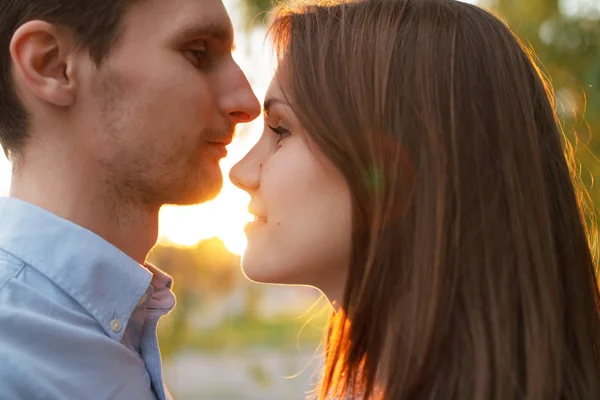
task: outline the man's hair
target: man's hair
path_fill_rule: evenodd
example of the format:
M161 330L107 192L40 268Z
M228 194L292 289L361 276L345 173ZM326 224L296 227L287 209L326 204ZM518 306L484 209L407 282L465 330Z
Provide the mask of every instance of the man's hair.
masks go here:
M73 33L78 45L88 50L93 61L99 65L109 52L120 33L121 21L126 11L126 7L130 5L130 0L0 0L0 142L6 153L17 153L21 150L28 135L29 116L28 112L17 96L13 82L11 57L9 47L15 31L26 22L34 20L42 20L57 26L69 28Z

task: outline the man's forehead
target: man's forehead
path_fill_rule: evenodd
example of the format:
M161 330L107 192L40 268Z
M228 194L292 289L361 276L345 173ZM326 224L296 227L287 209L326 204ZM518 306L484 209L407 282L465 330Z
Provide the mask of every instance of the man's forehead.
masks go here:
M140 12L145 14L149 11L154 24L155 28L161 27L163 32L172 38L191 39L208 36L223 42L233 42L233 27L231 21L223 4L220 0L148 0L137 4L146 9Z
M173 27L173 34L180 37L184 40L188 39L191 40L201 37L210 37L220 41L232 43L234 34L233 27L230 19L225 8L220 0L184 0L193 3L192 9L185 13L181 12L176 24Z
M178 26L174 28L173 35L185 41L197 39L203 37L209 37L222 42L233 42L233 28L228 19L215 20L205 19L195 19L191 18L187 21L183 22Z

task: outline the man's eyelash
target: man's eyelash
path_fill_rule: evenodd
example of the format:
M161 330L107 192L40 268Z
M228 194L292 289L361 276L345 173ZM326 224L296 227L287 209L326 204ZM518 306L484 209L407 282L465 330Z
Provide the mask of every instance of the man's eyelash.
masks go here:
M196 60L200 66L205 67L209 65L212 55L208 50L189 50L189 51Z

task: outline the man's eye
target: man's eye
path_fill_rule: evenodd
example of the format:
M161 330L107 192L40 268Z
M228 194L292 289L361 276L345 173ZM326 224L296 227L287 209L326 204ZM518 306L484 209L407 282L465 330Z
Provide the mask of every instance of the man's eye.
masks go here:
M207 50L205 46L204 46L193 49L187 50L187 54L189 55L190 60L196 67L201 68L208 68L210 65L211 57L211 53Z
M199 61L204 61L208 55L208 52L204 50L190 50L190 53Z

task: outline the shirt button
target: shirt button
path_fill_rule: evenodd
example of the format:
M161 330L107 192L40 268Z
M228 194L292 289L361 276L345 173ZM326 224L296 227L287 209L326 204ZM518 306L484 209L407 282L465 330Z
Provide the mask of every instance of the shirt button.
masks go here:
M148 295L147 292L145 292L140 300L137 304L139 306L143 304L147 299Z
M110 324L112 331L116 333L120 332L122 328L122 324L120 320L118 319L113 319L110 323Z

